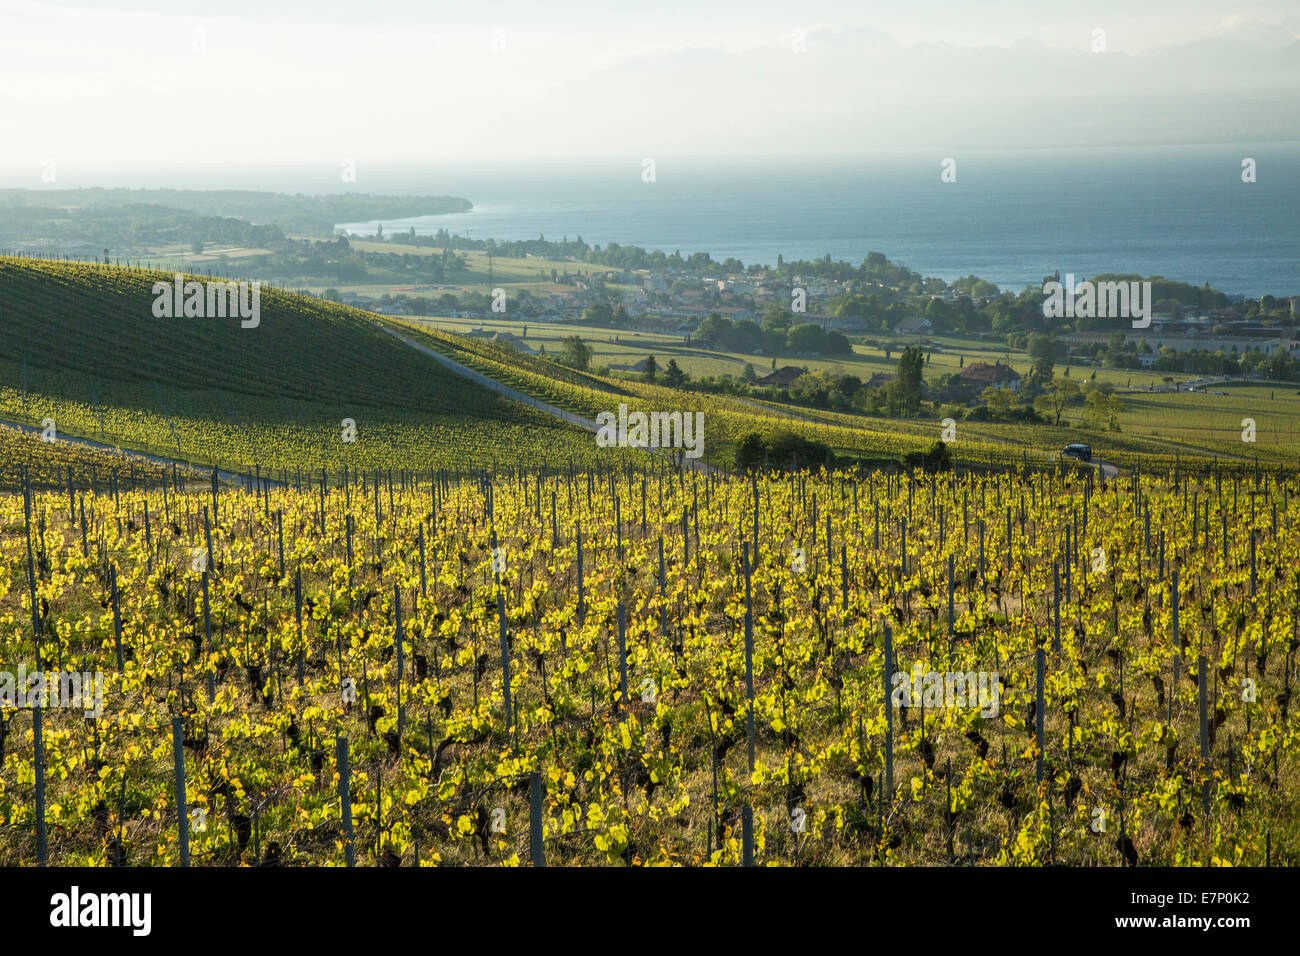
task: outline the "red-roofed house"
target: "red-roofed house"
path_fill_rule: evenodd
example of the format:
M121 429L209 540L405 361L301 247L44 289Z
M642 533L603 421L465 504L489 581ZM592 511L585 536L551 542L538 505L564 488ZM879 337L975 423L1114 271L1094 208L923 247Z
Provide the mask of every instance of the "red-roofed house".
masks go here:
M1009 388L1013 392L1018 391L1021 384L1021 376L1008 365L999 362L993 365L986 363L972 363L961 370L958 377L978 390L982 390L987 387Z

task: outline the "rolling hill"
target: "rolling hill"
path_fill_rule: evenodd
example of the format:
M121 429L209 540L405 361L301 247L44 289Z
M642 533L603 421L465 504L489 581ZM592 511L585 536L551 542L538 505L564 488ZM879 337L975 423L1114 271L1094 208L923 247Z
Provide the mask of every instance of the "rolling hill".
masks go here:
M0 260L0 419L31 425L53 418L59 435L78 436L191 462L240 470L277 469L471 468L485 464L580 462L595 451L584 431L472 384L383 332L367 313L271 288L261 288L259 324L245 329L238 318L156 318L154 284L172 282L170 274L109 266L4 258ZM355 422L356 441L344 442L344 419Z

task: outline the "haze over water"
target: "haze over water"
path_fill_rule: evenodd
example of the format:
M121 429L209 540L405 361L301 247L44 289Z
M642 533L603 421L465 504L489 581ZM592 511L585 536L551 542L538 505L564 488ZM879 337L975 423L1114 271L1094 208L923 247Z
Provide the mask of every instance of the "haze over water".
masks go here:
M1107 271L1159 275L1244 295L1300 293L1300 143L1260 146L1229 145L967 153L957 155L957 182L940 182L941 154L910 151L821 160L656 162L656 182L642 183L640 161L452 169L426 175L398 170L379 176L406 190L460 194L476 203L473 212L384 222L385 231L435 232L441 228L478 238L508 239L582 237L589 243L634 245L684 254L705 250L718 260L732 255L747 265L825 256L860 263L869 251L879 251L921 273L951 279L973 273L1015 291L1057 271L1084 276ZM1241 160L1248 156L1257 161L1257 182L1241 182ZM348 230L374 232L376 223L352 223Z
M462 196L475 204L469 213L384 221L385 231L451 232L501 240L582 236L589 244L618 244L764 263L831 256L857 265L874 250L921 273L951 280L972 273L1015 291L1057 271L1083 277L1109 271L1158 275L1247 296L1300 294L1300 141L1284 143L955 152L957 182L940 182L940 151L895 150L850 157L767 159L656 159L655 183L642 182L642 156L617 160L391 163L358 161L356 182L344 184L337 163L180 169L68 169L60 174L59 188L87 186L249 189L308 194L340 193ZM1257 182L1241 182L1242 158L1257 160ZM376 222L342 224L352 232L374 233ZM0 175L4 186L28 185L31 181Z

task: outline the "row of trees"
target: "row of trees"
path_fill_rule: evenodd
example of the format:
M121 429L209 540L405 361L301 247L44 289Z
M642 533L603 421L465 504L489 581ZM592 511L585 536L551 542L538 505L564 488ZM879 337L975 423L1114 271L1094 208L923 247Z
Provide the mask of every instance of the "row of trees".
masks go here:
M972 410L946 405L943 412L954 417L1060 425L1068 408L1082 405L1088 427L1119 431L1119 418L1125 407L1110 384L1097 382L1095 376L1081 384L1066 373L1053 375L1059 342L1039 336L1029 345L1033 366L1024 386L1016 393L1009 388L987 387L978 395L982 404ZM892 417L915 417L925 410L926 385L924 379L925 352L918 346L907 346L899 357L896 374L888 381L874 386L863 383L859 376L818 371L805 373L777 394L779 399L820 408L851 410ZM642 380L675 388L694 387L714 391L709 382L694 383L673 358L662 369L654 355L649 355L640 363ZM555 361L577 370L589 370L593 351L579 335L566 336ZM744 378L731 391L746 391L757 379L752 365L746 366Z
M761 321L744 320L736 322L713 313L702 320L693 337L694 342L708 349L746 354L762 353L768 355L788 354L852 355L853 350L851 342L843 333L833 330L828 331L816 323L797 322L794 314L777 307L766 312Z

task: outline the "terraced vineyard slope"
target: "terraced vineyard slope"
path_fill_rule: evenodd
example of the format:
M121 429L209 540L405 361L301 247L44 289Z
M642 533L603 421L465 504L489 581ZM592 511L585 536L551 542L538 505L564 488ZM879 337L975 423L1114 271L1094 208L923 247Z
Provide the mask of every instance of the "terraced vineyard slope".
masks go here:
M255 326L236 317L157 317L154 283L173 283L171 274L107 266L0 258L0 419L38 426L50 418L57 432L193 462L244 471L395 468L461 468L525 462L561 464L590 457L595 450L589 434L472 384L384 333L366 314L322 300L265 287L260 290L260 317ZM344 441L346 418L355 424L356 441Z

